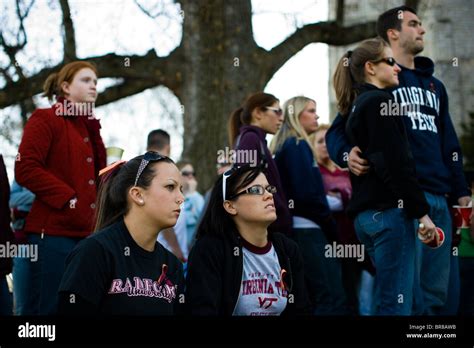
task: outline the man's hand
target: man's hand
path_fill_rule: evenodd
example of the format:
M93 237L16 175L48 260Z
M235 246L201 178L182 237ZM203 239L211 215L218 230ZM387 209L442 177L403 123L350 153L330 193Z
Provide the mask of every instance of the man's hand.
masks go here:
M368 164L368 161L360 157L361 150L358 146L354 146L356 147L353 147L349 154L348 163L349 170L355 175L358 176L365 174L369 171L370 168Z

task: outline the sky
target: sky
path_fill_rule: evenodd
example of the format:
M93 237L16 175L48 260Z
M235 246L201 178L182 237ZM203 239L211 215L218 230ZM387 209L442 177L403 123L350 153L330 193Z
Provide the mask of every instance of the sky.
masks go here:
M155 19L150 18L143 14L133 0L69 0L75 29L78 57L85 57L106 54L112 52L123 55L132 54L144 54L153 47L159 56L167 56L179 43L182 35L181 26L180 8L170 0L162 1L163 7L147 7L153 13L164 11L175 15L170 17L161 16ZM165 87L158 87L96 109L96 113L102 124L102 136L106 146L118 146L125 149L123 159L129 159L145 151L147 133L152 129L163 128L171 133L171 157L178 161L182 151L182 121L179 116L180 101ZM324 44L310 44L290 59L274 76L264 90L278 97L282 103L293 96L304 95L316 100L320 124L329 122L328 73L328 47ZM281 42L298 28L307 23L326 20L328 12L327 0L252 0L252 8L254 13L252 22L255 39L258 45L268 50ZM59 4L52 0L37 0L25 22L28 35L28 43L24 53L18 55L18 62L29 75L45 66L60 63L62 50L60 14ZM14 159L17 149L0 137L0 149L4 155L10 181L13 177ZM16 24L13 14L13 0L2 0L0 19L2 26L11 27ZM14 119L18 112L14 106L0 110L0 120ZM98 89L99 93L115 82L111 79L99 79ZM38 97L34 99L39 107L50 107L47 99ZM12 136L18 143L22 133L19 128ZM140 4L148 5L152 2L140 0ZM0 54L0 62L4 62L6 58Z

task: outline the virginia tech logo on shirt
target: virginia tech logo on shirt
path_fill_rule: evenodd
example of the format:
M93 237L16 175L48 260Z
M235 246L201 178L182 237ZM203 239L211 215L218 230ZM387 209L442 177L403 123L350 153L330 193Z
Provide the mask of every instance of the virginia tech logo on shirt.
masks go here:
M146 279L148 278L133 277L133 282L127 277L124 282L120 279L113 279L110 289L107 293L111 294L117 294L126 293L128 297L140 296L161 298L171 303L176 297L176 290L177 286L173 285L166 275L167 269L167 265L163 265L161 274L158 280Z

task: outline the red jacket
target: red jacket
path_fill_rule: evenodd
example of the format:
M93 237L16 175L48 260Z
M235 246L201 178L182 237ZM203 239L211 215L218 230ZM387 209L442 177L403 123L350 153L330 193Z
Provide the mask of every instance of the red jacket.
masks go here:
M18 183L33 192L37 196L26 220L25 233L43 233L50 235L73 237L85 237L91 233L93 226L93 219L95 211L97 168L105 167L105 149L99 133L100 126L97 119L90 120L87 116L61 116L58 110L60 104L55 104L52 108L36 110L26 124L15 165L15 176ZM74 204L70 201L74 198L78 198ZM95 132L91 132L91 128L95 128Z

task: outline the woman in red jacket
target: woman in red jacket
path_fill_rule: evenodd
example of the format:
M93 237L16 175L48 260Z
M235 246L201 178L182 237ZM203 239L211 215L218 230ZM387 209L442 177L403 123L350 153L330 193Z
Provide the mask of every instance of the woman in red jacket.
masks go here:
M97 71L93 65L84 61L75 61L64 66L60 71L49 76L44 85L44 95L51 100L56 96L57 102L50 108L37 110L32 114L25 127L15 167L15 176L18 183L37 195L27 219L25 229L30 243L38 246L38 259L31 263L31 275L29 287L37 307L30 312L42 315L53 314L56 309L58 288L64 269L64 263L67 255L79 241L91 233L95 211L96 189L96 180L99 170L106 165L106 157L105 148L100 135L100 124L93 114L93 109L97 96Z

